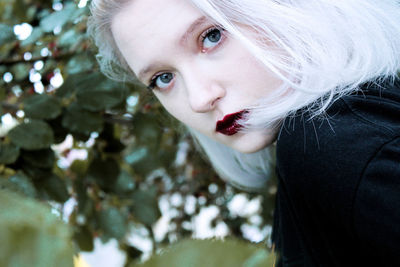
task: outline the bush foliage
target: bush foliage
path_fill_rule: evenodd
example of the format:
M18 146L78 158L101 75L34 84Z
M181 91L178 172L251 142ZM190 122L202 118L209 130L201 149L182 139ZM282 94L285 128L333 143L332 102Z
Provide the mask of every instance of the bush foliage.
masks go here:
M1 0L0 5L0 108L2 119L0 134L0 188L18 192L32 200L48 203L62 215L67 202L74 207L67 217L77 251L93 251L93 239L99 237L105 242L114 237L128 256L127 266L141 255L142 251L129 241L128 236L136 229L146 229L146 237L153 242L153 252L161 246L192 236L194 229L187 224L206 206L216 206L221 210L212 223L215 227L220 221L226 224L231 236L245 240L241 227L244 223L251 224L247 217L233 216L226 205L239 192L221 181L195 149L190 138L174 119L169 117L149 92L139 85L122 84L109 80L99 72L95 58L96 49L91 43L86 33L88 9L85 1L47 0ZM184 201L172 207L174 211L167 234L161 241L154 236L154 226L161 216L160 203L178 195ZM262 221L256 223L260 229L271 223L273 189L263 195ZM188 198L195 198L195 211L185 212L185 203ZM259 198L260 194L246 194L251 199ZM1 209L12 210L15 206L11 204ZM8 242L21 242L18 238ZM236 251L244 249L237 245ZM40 223L32 220L32 224Z

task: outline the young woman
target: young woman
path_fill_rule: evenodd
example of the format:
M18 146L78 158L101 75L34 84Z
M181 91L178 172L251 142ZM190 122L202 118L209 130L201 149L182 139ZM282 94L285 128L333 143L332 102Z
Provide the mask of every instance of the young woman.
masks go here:
M199 142L222 178L239 186L250 189L264 188L270 168L270 145L276 142L276 162L279 181L275 214L273 241L280 257L278 266L400 266L400 89L396 77L400 64L400 4L396 0L93 0L89 30L99 48L99 61L104 73L115 79L133 82L139 81L151 89L170 114L185 124Z

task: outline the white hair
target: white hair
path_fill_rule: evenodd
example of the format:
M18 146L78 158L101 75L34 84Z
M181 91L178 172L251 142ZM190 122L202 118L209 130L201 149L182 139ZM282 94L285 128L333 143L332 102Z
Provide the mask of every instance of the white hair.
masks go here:
M268 69L281 79L283 83L273 94L249 107L250 112L243 122L244 130L277 128L284 118L305 107L315 115L321 115L332 102L344 95L359 89L360 85L366 82L395 78L400 67L400 0L221 0L189 0L193 5L243 43L248 50ZM270 148L251 154L239 153L196 132L191 131L203 148L217 171L222 177L238 186L250 189L262 188L268 179L271 168L271 155ZM121 7L122 3L135 0L94 0L92 6L92 17L89 23L89 29L99 49L99 61L104 73L115 79L134 80L134 76L119 52L112 38L109 22L114 11L103 9L101 18L99 7L107 3L114 2L113 7Z

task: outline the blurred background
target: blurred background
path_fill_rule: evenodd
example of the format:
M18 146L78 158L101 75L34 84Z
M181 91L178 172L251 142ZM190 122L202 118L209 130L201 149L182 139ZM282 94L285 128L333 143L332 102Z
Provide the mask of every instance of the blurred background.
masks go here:
M139 260L147 259L161 248L191 238L228 237L248 244L259 243L266 249L272 246L269 242L276 185L273 176L267 191L259 193L247 193L224 183L213 171L205 157L195 150L191 139L182 126L165 112L149 91L138 85L123 84L108 80L99 71L95 58L96 49L85 34L90 1L32 0L0 0L0 194L12 198L7 192L12 191L29 202L49 207L48 212L60 219L55 225L66 223L69 234L60 237L70 243L74 253L79 256L90 266L132 266ZM26 227L27 220L33 234L45 226L43 217L35 221L32 217L39 216L35 208L19 209L17 204L2 203L0 219L13 211L18 221L3 222L0 232L0 242L24 253L30 248L17 245L28 240L39 242L38 236L20 232L15 225ZM0 263L11 261L10 251L0 247ZM51 239L43 249L50 251L55 248ZM28 266L36 266L32 255L27 255ZM9 234L11 227L16 229L14 235Z

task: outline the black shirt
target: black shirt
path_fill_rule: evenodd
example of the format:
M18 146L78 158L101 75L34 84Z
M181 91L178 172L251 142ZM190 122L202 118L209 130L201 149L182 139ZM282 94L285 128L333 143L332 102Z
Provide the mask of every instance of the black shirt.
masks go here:
M363 90L341 98L330 106L324 118L318 117L310 119L310 113L302 110L295 117L289 117L284 121L277 142L277 160L278 188L274 218L273 241L280 258L276 266L400 266L400 84L387 82L380 85L369 83L362 87Z

